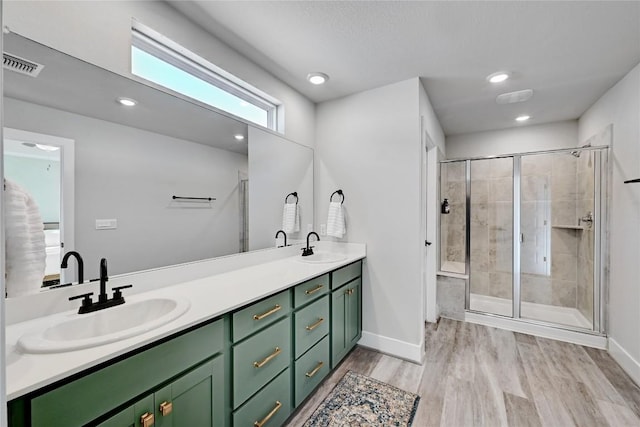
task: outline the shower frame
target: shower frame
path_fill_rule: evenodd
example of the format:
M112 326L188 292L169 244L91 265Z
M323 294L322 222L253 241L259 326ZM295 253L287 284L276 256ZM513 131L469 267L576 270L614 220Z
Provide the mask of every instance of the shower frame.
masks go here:
M485 316L510 319L537 325L551 327L568 331L601 336L606 334L606 324L608 305L609 237L609 196L611 192L611 170L609 166L610 150L609 144L590 147L580 147L527 152L499 155L482 156L441 160L438 164L456 163L465 162L466 205L465 220L465 312L473 313ZM521 317L521 161L523 157L532 155L555 154L571 154L584 151L595 152L602 154L594 157L594 212L596 219L593 224L594 231L593 298L592 329ZM498 314L474 310L470 309L471 295L470 279L471 275L471 162L475 160L486 160L508 158L513 159L512 183L513 193L512 222L513 226L512 259L512 317ZM441 244L440 214L438 220L438 240ZM438 185L438 200L442 200L441 194L441 185ZM442 266L442 251L439 251L439 266Z

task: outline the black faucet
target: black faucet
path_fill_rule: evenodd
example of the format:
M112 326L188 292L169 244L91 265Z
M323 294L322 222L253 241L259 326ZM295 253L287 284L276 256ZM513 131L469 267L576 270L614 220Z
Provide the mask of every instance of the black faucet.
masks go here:
M106 282L109 280L107 272L107 262L106 258L102 258L100 262L100 293L98 299L95 303L92 300L93 292L75 296L68 298L71 300L82 298L82 304L78 311L79 314L88 313L115 306L120 305L125 303L121 290L132 287L132 285L126 285L112 288L113 292L113 298L109 299L106 290Z
M75 257L77 261L78 275L78 283L81 284L84 282L84 273L83 260L81 256L78 252L74 251L68 251L63 257L61 264L61 269L66 269L68 266L68 261L71 256Z
M280 234L282 234L284 235L284 247L286 247L287 245L287 237L286 233L282 230L278 230L278 231L275 236L276 240ZM279 247L283 247L283 246L277 246Z
M107 272L107 261L105 257L100 260L100 266L99 270L100 274L100 287L99 302L101 303L107 301L108 297L106 291L106 282L109 280Z
M309 246L309 240L312 235L316 235L317 241L321 241L317 233L315 232L309 232L306 239L307 246L301 250L303 251L302 256L308 256L313 255L313 246Z

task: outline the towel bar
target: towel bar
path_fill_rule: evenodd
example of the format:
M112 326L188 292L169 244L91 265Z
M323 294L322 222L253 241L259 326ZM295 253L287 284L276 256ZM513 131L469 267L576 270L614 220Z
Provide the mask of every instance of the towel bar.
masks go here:
M296 205L298 202L298 196L297 192L291 192L293 193L289 193L285 198L285 202L286 204L289 197L290 196L291 196L295 197L296 201Z
M216 200L216 198L208 197L190 197L176 196L174 195L173 194L172 199L177 200L196 200L211 201Z
M633 183L640 183L640 178L636 179L635 179L624 181L624 184Z
M342 199L341 203L344 203L345 197L343 191L340 189L338 189L331 194L330 199L330 203L332 200L334 195L338 194L338 195L342 196Z

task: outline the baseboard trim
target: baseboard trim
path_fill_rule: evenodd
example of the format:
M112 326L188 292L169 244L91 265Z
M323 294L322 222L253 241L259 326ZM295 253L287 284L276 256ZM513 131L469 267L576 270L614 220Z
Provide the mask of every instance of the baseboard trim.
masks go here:
M621 346L613 338L609 338L609 343L608 352L612 357L632 379L636 384L640 386L640 362L636 360Z
M363 331L362 336L357 345L375 350L382 353L418 364L422 364L423 352L422 350L423 344L413 344L365 331Z
M607 338L603 336L577 332L541 325L534 324L496 316L489 316L477 313L465 312L465 321L483 325L527 334L545 338L553 339L600 349L607 349Z

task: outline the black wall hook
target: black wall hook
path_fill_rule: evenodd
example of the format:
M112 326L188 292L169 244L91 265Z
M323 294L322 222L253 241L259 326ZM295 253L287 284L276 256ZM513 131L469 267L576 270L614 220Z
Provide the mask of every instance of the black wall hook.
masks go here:
M290 196L291 196L295 197L296 201L296 205L298 202L298 196L297 192L291 192L293 193L289 193L285 198L285 202L286 204L289 197Z
M331 194L330 199L330 203L332 200L334 195L338 194L339 195L342 197L341 204L344 203L345 197L343 191L340 189L338 189Z

